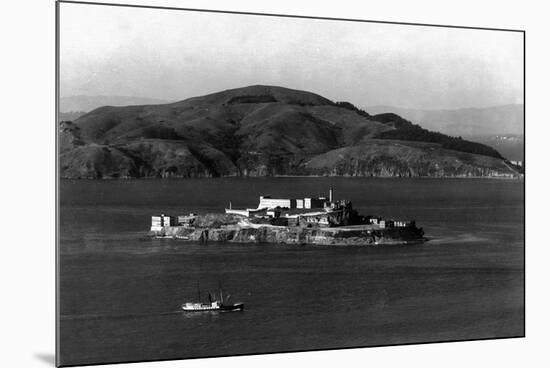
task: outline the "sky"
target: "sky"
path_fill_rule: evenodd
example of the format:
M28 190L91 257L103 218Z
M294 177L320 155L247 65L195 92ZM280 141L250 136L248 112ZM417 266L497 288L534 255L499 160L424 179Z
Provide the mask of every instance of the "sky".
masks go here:
M523 34L518 32L479 30L311 19L291 18L134 8L60 3L60 93L62 97L77 95L106 95L146 97L175 101L228 89L260 84L275 85L314 92L335 101L348 101L359 107L382 105L422 109L447 109L467 107L483 107L523 102Z

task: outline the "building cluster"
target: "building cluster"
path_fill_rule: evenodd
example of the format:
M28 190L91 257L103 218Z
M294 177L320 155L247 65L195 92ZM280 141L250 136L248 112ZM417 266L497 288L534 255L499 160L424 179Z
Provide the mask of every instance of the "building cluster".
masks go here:
M384 219L380 217L370 217L367 221L371 224L377 225L381 228L391 228L414 227L415 225L415 221L388 220Z
M265 218L295 217L299 214L312 216L318 212L324 215L328 211L336 211L342 208L346 205L347 201L333 201L334 190L330 188L328 197L319 196L318 198L310 197L294 199L290 198L273 198L270 196L260 196L259 203L257 208L238 209L232 209L231 201L229 208L224 209L226 214L232 214L247 217ZM314 209L318 211L313 212L303 210L311 210Z
M290 198L273 198L270 196L260 196L258 207L254 209L239 210L230 208L225 210L227 214L235 214L247 217L251 217L257 220L264 220L273 225L284 226L324 227L333 226L340 226L346 224L350 216L352 209L351 202L344 200L334 200L334 190L330 188L328 197L320 196L316 198L310 197L294 199Z
M270 209L280 207L278 208L295 209L308 209L323 208L327 201L326 197L312 198L288 199L275 198L271 198L270 196L260 196L260 201L257 209Z
M170 216L163 214L159 216L152 216L151 231L160 231L163 227L174 226L191 226L197 217L197 214L190 213L192 214L181 216Z
M277 226L302 227L324 227L354 225L375 225L380 228L403 228L416 226L414 221L387 220L380 217L361 217L352 208L352 202L345 200L334 200L334 191L330 187L328 198L321 196L315 198L311 197L295 199L285 198L273 198L269 196L260 196L258 208L238 209L233 209L231 203L224 213L248 218L251 223L260 224L267 224ZM158 231L167 226L177 226L190 227L194 225L197 215L192 214L176 217L163 215L159 216L153 216L151 230Z
M257 209L272 209L276 208L291 209L317 209L325 208L334 202L334 191L332 187L329 190L329 194L328 198L323 196L316 198L311 197L295 199L276 199L269 196L260 196L260 201Z
M290 226L313 227L320 227L339 226L344 225L344 220L346 216L342 210L336 211L324 211L314 212L295 214L285 214L285 216L281 218L283 222L286 221L286 226Z

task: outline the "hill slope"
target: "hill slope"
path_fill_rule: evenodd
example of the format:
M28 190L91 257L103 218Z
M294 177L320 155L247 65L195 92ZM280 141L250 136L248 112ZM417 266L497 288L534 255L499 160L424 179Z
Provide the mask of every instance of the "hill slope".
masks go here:
M471 141L478 142L496 149L506 158L510 160L524 160L524 141L523 137L524 131L524 107L521 103L483 108L468 108L445 110L431 110L409 109L385 106L375 106L367 108L370 112L377 113L393 112L413 122L420 124L425 128L456 136L460 136Z
M425 130L394 114L370 115L348 103L336 103L313 93L272 86L250 86L193 98L169 104L116 107L106 106L94 110L76 119L73 124L64 123L59 127L62 138L60 164L61 176L69 178L144 177L200 177L242 175L260 176L271 175L283 175L334 174L333 157L341 157L336 164L338 175L484 176L489 175L513 175L515 171L502 162L500 154L489 147ZM435 169L420 169L411 157L433 162ZM406 149L387 149L397 142ZM362 169L375 163L380 170ZM400 169L394 169L397 161Z
M330 176L364 176L397 177L477 177L500 176L510 172L510 167L503 160L488 156L460 152L446 149L437 144L419 142L383 140L375 139L356 146L339 148L317 156L308 161L304 165L311 174Z

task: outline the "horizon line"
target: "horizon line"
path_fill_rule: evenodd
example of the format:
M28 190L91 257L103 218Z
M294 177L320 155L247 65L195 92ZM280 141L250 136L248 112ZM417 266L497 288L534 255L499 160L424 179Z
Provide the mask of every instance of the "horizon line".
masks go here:
M357 107L362 109L375 108L382 108L386 107L396 109L407 110L430 111L446 111L472 109L487 109L508 106L524 106L524 102L508 102L510 103L494 104L483 106L444 107L431 108L415 107L407 107L395 105L379 104L360 104L353 104ZM87 94L74 94L59 96L59 100L70 98L76 98L80 97L85 98L128 98L157 100L159 104L169 104L184 101L188 99L206 96L232 89L224 89L213 92L181 98L161 98L157 97L133 95ZM324 98L327 98L322 95L314 92L303 90L297 90L309 93L316 94ZM335 100L332 102L350 102L345 100ZM79 112L74 110L70 110L68 111L60 111L63 112ZM272 86L276 88L281 86ZM244 88L251 86L239 87ZM288 87L280 87L284 89ZM231 88L233 89L240 89L239 88Z

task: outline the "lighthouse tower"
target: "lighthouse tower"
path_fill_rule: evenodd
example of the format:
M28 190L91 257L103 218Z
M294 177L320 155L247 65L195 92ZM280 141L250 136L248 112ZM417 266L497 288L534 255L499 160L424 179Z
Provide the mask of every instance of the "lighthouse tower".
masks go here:
M331 204L334 200L334 196L333 198L334 192L332 187L330 187L329 190L329 201Z

